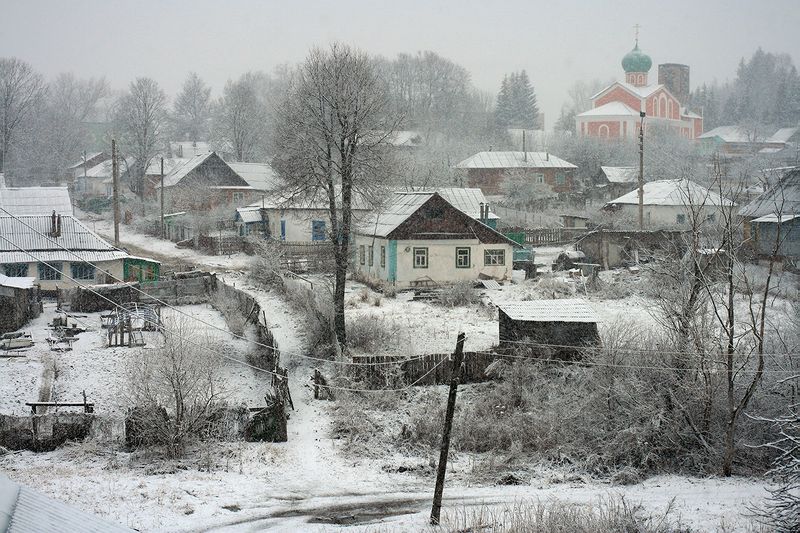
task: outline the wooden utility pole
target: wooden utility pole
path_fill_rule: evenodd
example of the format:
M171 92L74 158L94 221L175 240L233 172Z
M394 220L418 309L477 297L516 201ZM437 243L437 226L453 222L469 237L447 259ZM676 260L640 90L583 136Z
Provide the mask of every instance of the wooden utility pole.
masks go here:
M643 170L644 166L644 160L643 156L644 152L644 130L643 128L645 115L645 111L640 111L640 118L641 116L639 135L639 164L638 187L638 215L639 229L644 231L643 197L644 199L644 174Z
M450 442L450 436L456 400L457 391L463 359L463 347L465 339L465 334L460 332L457 338L456 349L453 355L453 363L451 373L450 387L443 431L437 475L430 521L431 525L438 525L440 520L440 515L446 469Z
M165 237L164 210L164 159L165 158L161 157L160 162L160 184L161 188L160 195L160 216L161 234L161 238L164 239Z
M114 223L114 244L118 249L120 245L119 234L120 213L119 202L119 173L117 156L116 141L112 138L112 175L113 197Z

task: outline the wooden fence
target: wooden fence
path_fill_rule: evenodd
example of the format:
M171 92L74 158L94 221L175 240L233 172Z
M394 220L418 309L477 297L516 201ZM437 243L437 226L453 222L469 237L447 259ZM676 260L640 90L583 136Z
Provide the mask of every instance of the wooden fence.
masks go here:
M332 271L334 263L334 253L333 244L329 242L289 242L281 241L279 250L282 268L292 272L325 271Z
M553 245L564 244L573 242L593 230L578 228L570 228L556 227L554 228L538 228L534 229L516 228L503 229L502 232L507 235L510 234L524 234L524 243L530 245L536 246L545 245Z
M365 356L353 356L352 361L357 364L350 367L352 377L362 382L366 386L372 388L395 387L399 385L432 385L449 383L451 377L452 363L449 359L451 354L431 354L409 358L398 356L377 356L373 355ZM496 358L495 353L477 352L464 352L464 362L460 381L464 383L486 381L492 378L487 376L485 370Z

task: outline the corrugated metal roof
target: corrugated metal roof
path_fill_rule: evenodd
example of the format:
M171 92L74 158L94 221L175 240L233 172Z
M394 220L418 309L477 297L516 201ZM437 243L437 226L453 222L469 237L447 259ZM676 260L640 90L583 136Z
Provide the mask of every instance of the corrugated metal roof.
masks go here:
M80 159L76 162L66 168L66 170L72 170L77 169L83 166L86 161L90 161L95 158L103 154L103 152L95 152L93 153L87 153L85 157Z
M386 237L433 196L434 192L406 192L404 193L395 193L393 199L382 211L372 214L362 223L358 225L357 230L360 233L382 237Z
M213 152L199 154L175 166L169 174L164 178L164 186L169 187L173 186L180 182L185 176L209 157Z
M0 239L0 251L15 252L20 248L30 251L52 251L65 253L62 248L79 251L110 252L119 251L72 216L61 216L61 234L57 237L49 237L52 230L51 216L38 215L40 216L22 216L18 217L0 216L0 234L5 239Z
M781 128L766 140L766 142L771 143L784 143L788 142L791 138L800 128L796 127L790 127L786 128Z
M717 206L721 205L728 206L734 206L735 204L700 185L688 180L661 180L644 183L644 188L643 205L679 206L704 204ZM637 189L607 203L606 205L615 204L638 204L638 189Z
M105 252L101 251L67 251L63 250L59 251L33 251L29 254L18 250L16 251L0 251L0 264L11 263L28 263L36 261L49 262L88 262L95 263L120 259L129 257L126 252L119 250ZM0 239L3 243L8 244L2 239Z
M614 183L627 183L636 182L638 178L638 169L635 167L617 167L601 166L601 169L609 182Z
M262 217L260 211L261 207L249 206L237 208L237 213L241 222L246 223L262 222Z
M55 210L57 214L72 215L73 210L69 192L67 187L28 187L8 188L0 187L0 206L14 216L31 215L49 215ZM4 211L0 211L0 215L6 215Z
M443 188L423 189L409 191L415 193L422 192L437 192L452 205L472 218L476 219L480 219L480 203L486 204L488 203L481 189L477 188L455 188ZM490 212L488 219L499 219L499 216ZM394 194L403 194L408 191L398 191Z
M582 299L557 299L555 300L538 300L511 302L498 305L499 309L513 320L539 322L571 322L594 323L599 321L599 317L587 302Z
M0 527L6 533L59 533L63 532L112 533L122 533L135 531L80 510L63 502L47 497L27 487L17 484L4 475L0 475Z
M520 151L498 152L489 151L485 152L480 152L464 160L457 165L456 168L479 168L483 169L492 168L577 168L577 166L547 152L527 152L527 157L524 152Z
M279 187L280 183L277 175L269 163L251 163L229 162L228 165L254 189L261 191L270 191Z

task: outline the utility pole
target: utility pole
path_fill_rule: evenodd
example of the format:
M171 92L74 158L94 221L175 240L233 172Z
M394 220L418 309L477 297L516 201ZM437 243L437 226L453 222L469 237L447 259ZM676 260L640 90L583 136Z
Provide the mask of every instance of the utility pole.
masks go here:
M451 373L450 387L443 431L440 453L440 457L437 470L437 475L430 521L431 525L438 525L440 520L440 515L446 469L450 442L450 436L455 407L457 390L460 378L461 367L463 360L463 347L465 339L465 334L460 332L457 338L456 349L453 355L453 363Z
M119 199L119 173L117 156L116 141L112 138L112 175L113 197L114 223L114 246L120 248L119 231L120 216Z
M164 159L165 158L161 157L160 162L160 184L161 188L160 195L160 211L161 233L161 238L164 239L165 237L164 210Z
M644 125L645 111L640 111L639 147L639 164L638 187L638 219L640 231L644 229L643 201L644 195L644 157L644 131L643 127Z

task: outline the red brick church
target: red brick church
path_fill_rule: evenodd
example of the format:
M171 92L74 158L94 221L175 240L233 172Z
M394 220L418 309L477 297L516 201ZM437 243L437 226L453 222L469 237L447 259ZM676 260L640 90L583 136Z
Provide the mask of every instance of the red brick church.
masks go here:
M640 112L645 111L645 129L651 124L669 127L689 139L695 139L703 133L703 118L684 107L689 95L689 66L677 64L660 64L658 71L658 83L649 84L648 75L652 65L652 59L640 50L637 37L634 49L623 57L622 66L625 72L625 81L612 83L591 98L593 108L576 116L576 130L580 135L614 139L637 138L641 121Z

